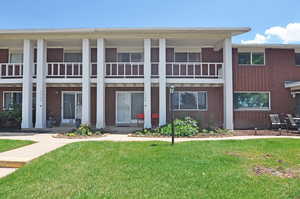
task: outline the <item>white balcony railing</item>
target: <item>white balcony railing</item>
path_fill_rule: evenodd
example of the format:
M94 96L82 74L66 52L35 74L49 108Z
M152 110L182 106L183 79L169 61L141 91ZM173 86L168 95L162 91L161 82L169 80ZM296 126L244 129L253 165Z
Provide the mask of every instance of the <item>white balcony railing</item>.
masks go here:
M23 64L21 63L0 63L0 78L21 78L23 74Z
M166 77L169 78L223 78L223 63L193 62L194 63L174 62L166 62ZM105 65L105 76L108 78L142 78L144 75L144 62L106 62ZM70 63L62 62L52 63L48 62L47 65L47 78L82 78L82 63ZM22 78L23 74L23 64L19 63L0 63L0 78ZM159 63L154 63L154 61L151 65L151 77L155 78L159 77ZM90 63L91 71L91 77L93 78L97 77L97 63ZM36 75L36 63L33 70L33 77L37 76Z
M167 62L166 65L166 75L167 77L184 78L222 78L223 70L223 63L217 63L197 62L193 63L175 62Z
M106 77L129 77L127 78L134 77L143 77L144 75L144 63L142 62L110 62L106 63Z
M81 77L82 75L82 63L78 62L79 63L66 63L60 62L58 63L47 63L47 77L54 78L68 78Z

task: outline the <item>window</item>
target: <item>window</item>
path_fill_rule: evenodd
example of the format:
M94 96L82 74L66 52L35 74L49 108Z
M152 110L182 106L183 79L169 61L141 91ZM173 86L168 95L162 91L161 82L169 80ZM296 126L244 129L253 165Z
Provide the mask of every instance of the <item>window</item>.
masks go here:
M300 53L295 53L295 62L297 66L300 66Z
M3 106L5 110L10 110L14 108L14 106L18 105L22 105L22 93L17 91L13 91L15 92L4 92L4 104Z
M270 93L268 92L237 92L235 93L234 94L234 108L237 110L270 110Z
M14 106L18 105L22 106L22 91L7 91L3 92L3 106L4 110L11 110L15 107ZM33 111L36 107L36 94L37 93L33 92L32 99L32 105Z
M65 52L64 55L64 62L82 62L82 53L76 52Z
M238 54L238 60L240 65L265 65L265 53L263 52L241 52L239 53Z
M10 58L9 62L12 63L23 63L23 53L21 52L12 52L14 53L10 53Z
M143 62L143 53L139 52L131 53L121 52L123 53L118 53L118 62Z
M206 110L207 108L207 93L206 91L194 92L189 92L182 91L178 92L175 92L173 96L174 96L173 100L174 100L173 108L179 110Z
M176 52L175 55L175 62L200 62L201 60L201 53L183 52Z

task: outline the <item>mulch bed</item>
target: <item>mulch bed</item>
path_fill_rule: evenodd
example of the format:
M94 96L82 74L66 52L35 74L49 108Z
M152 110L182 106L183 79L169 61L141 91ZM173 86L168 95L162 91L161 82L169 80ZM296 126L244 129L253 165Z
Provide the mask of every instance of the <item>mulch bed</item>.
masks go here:
M106 135L104 134L99 135L83 136L79 135L73 136L68 136L65 134L56 134L58 135L54 135L53 138L57 138L70 139L82 139L97 138L103 137Z
M210 138L214 137L212 138L230 137L235 136L231 133L221 134L210 134L206 133L208 134L200 133L202 134L198 134L193 136L174 136L177 138ZM155 138L159 137L160 138L170 138L171 136L162 135L156 134L137 134L131 133L133 134L128 134L128 137L142 137Z
M279 131L271 130L240 130L236 130L233 132L234 136L254 136L252 135L259 136L300 136L300 133L298 133L295 131L289 131L283 130Z
M229 133L219 134L200 133L196 135L192 136L187 136L184 138L220 138L224 137L243 136L300 136L300 133L299 133L292 131L287 132L286 130L277 131L271 130L234 130L234 131ZM169 138L170 136L161 135L155 134L144 134L146 135L141 134L137 134L131 133L133 134L128 134L129 137L148 137L153 138L158 137L162 138L164 137ZM185 137L180 137L183 138Z

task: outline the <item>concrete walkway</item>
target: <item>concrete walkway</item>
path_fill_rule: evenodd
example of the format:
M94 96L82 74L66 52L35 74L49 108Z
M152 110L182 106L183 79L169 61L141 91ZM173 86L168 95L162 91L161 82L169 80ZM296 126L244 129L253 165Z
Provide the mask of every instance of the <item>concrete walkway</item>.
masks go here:
M71 139L53 138L54 134L32 134L26 135L22 134L20 135L14 134L16 135L4 136L0 136L0 139L25 140L31 140L37 142L31 145L0 153L0 161L11 161L22 162L26 163L45 154L65 145L71 143L75 142L88 141L116 141L120 142L135 141L165 141L169 142L172 140L169 138L156 138L134 137L128 137L128 135L120 134L109 134L99 138L79 139ZM210 141L225 140L242 140L253 139L276 138L289 138L300 139L300 136L233 136L235 137L211 138L176 138L174 142L195 141L205 141L212 140ZM5 168L0 168L0 178L5 176L15 171L17 169Z

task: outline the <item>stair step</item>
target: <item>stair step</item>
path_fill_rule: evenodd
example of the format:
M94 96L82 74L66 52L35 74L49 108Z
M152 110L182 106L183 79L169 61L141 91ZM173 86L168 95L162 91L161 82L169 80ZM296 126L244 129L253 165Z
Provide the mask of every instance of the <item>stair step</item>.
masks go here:
M0 160L0 168L19 168L23 167L26 163L27 162L21 161L8 161Z

